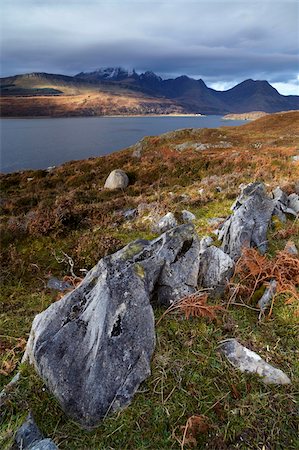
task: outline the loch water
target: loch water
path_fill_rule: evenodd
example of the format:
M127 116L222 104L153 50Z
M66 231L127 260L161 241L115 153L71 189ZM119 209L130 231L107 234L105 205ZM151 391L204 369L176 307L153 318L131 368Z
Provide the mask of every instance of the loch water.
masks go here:
M6 173L27 169L42 169L52 166L56 166L66 161L83 159L105 155L132 145L145 136L153 136L173 130L185 128L213 128L223 126L234 126L244 124L242 120L223 120L222 116L150 116L145 117L91 117L69 118L28 118L16 119L5 118L0 119L0 140L1 148L0 171Z

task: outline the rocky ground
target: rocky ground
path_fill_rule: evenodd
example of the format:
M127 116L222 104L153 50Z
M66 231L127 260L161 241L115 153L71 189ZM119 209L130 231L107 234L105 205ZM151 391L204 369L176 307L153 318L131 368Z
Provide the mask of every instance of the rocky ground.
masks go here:
M165 214L178 225L191 219L199 239L208 235L213 236L215 249L222 245L213 233L231 212L230 208L240 193L240 185L258 181L264 183L269 195L278 187L276 198L298 193L298 112L266 116L242 127L195 130L182 130L144 139L131 148L104 157L68 163L54 169L22 172L1 176L2 193L1 204L2 295L0 317L1 382L4 387L19 370L21 378L5 398L1 411L1 446L9 449L16 431L30 411L44 436L50 437L60 449L155 449L159 448L262 449L298 448L297 394L298 390L298 333L299 329L298 282L291 265L298 257L293 256L285 262L285 253L280 253L289 240L299 247L298 219L279 206L269 222L266 254L249 253L250 261L242 259L229 287L219 295L201 299L200 314L191 309L174 309L165 314L165 306L154 304L156 344L151 363L151 375L140 386L131 403L125 410L110 414L92 431L84 431L63 412L58 402L28 363L20 364L34 316L53 304L59 306L59 299L81 282L85 275L102 257L113 253L135 239L153 239L165 230ZM232 337L249 350L258 354L268 363L283 371L292 383L280 386L264 384L256 374L241 373L219 350L219 343ZM286 274L283 287L278 289L268 309L262 314L258 303L270 282L269 273ZM121 191L103 188L108 176L113 169L122 169L128 176ZM230 247L234 258L234 247Z

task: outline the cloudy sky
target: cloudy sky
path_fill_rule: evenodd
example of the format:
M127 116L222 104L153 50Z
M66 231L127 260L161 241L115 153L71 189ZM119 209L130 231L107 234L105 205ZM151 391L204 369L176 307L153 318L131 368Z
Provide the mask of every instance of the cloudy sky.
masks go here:
M54 73L73 74L107 66L122 66L139 71L152 70L163 77L171 77L183 74L203 79L208 85L217 89L226 89L247 78L266 79L283 94L298 94L298 38L298 0L86 0L1 0L1 74L5 76L35 71Z

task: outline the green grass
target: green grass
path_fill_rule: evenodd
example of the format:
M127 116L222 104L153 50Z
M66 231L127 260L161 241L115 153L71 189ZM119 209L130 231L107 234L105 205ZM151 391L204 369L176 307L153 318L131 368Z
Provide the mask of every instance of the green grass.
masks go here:
M272 319L259 324L255 313L247 308L231 308L215 323L207 322L203 319L185 319L179 316L166 316L157 328L157 345L152 364L152 376L142 384L131 405L123 411L109 417L97 429L87 432L82 430L62 412L58 404L31 368L26 365L22 367L22 379L7 405L2 427L3 449L10 442L12 432L24 420L27 411L31 410L39 426L45 435L52 437L61 449L161 449L180 449L179 441L182 437L182 427L191 415L200 414L207 416L210 429L206 434L197 436L199 448L207 443L214 449L221 442L231 448L256 449L258 443L277 449L281 448L296 449L298 442L296 412L296 382L299 372L296 334L299 330L292 317L294 308L281 301L276 306ZM242 343L257 350L271 362L287 372L294 379L291 386L264 386L258 377L239 373L216 351L220 340L235 335ZM226 331L228 320L233 323L234 331ZM155 316L160 317L162 311L157 310Z

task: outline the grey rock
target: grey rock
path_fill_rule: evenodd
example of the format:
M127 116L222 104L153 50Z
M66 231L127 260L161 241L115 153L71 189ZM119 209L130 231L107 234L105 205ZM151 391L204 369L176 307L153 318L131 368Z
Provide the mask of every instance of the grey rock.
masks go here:
M291 157L292 161L296 162L299 161L299 155L295 155Z
M190 223L196 219L196 216L191 212L187 210L183 210L181 214L182 220L185 223Z
M53 442L51 439L47 438L48 439L43 439L43 440L38 442L32 446L29 447L28 450L58 450L58 448Z
M290 254L294 255L298 255L299 253L297 248L294 242L292 241L288 241L285 246L284 250Z
M133 158L140 159L141 157L141 148L137 148L133 151L132 156Z
M55 166L50 166L46 168L46 170L49 174L50 173L57 167Z
M274 200L274 208L273 215L276 215L282 222L286 222L286 214L290 214L296 217L299 212L299 196L295 193L289 195L289 196L285 193L278 186L272 193Z
M195 143L191 141L192 142L187 142L180 144L174 146L175 150L181 152L186 150L201 151L210 148L210 144L205 144L198 142L197 144L195 141Z
M158 233L162 233L175 227L178 225L177 221L175 218L174 214L170 212L169 212L159 220L153 227L153 231L157 232Z
M280 202L284 204L287 204L287 199L288 197L286 193L285 194L279 186L272 191L272 195L275 200Z
M124 171L120 169L116 169L111 172L106 180L104 187L104 188L112 190L117 189L124 189L128 186L129 182L129 179L127 175Z
M208 143L194 142L192 141L188 141L181 144L179 144L174 146L175 150L181 152L186 150L201 151L206 150L212 148L230 148L234 145L230 143L225 141L219 141L219 143L212 144Z
M213 241L213 239L209 236L204 236L200 241L200 253L203 253L208 247L212 245Z
M182 203L188 203L190 200L190 195L186 194L181 194L179 197L179 201Z
M299 214L299 195L295 194L297 193L293 193L288 196L288 208L294 211L296 216L297 215Z
M136 208L134 209L130 209L123 211L123 213L122 214L125 220L133 220L138 214L138 212Z
M213 294L217 296L222 295L225 289L226 285L228 281L231 277L233 273L234 266L234 262L231 257L222 251L221 249L214 246L209 246L202 252L200 256L199 273L198 283L200 287L209 288Z
M132 146L130 148L132 151L132 157L138 159L140 159L142 156L143 151L148 139L149 138L145 137Z
M222 342L219 347L220 351L225 355L231 364L242 372L255 373L260 376L265 384L277 384L282 385L289 384L292 382L285 373L269 364L256 353L243 346L235 339L229 339Z
M274 201L267 196L263 183L251 183L243 189L241 194L232 207L233 211L232 215L225 221L218 232L218 237L222 242L222 248L225 253L229 254L232 259L236 260L241 256L242 248L254 246L258 248L261 253L265 253L267 249L267 232L273 211L274 207Z
M198 283L198 278L200 254L200 243L197 235L194 230L193 225L183 225L172 230L168 233L173 233L173 242L177 247L166 247L161 254L165 261L163 269L160 274L156 288L156 299L158 303L167 306L183 297L196 292ZM181 230L185 233L183 241L177 230Z
M23 424L18 430L15 437L15 443L18 449L23 450L58 450L58 448L51 439L45 438L37 426L31 414L29 414L26 420Z
M47 284L47 288L57 290L62 292L73 287L70 283L63 281L62 281L55 277L51 277L48 281Z
M199 259L199 244L197 236L192 225L182 225L166 233L152 241L135 241L119 251L102 259L86 276L82 282L76 289L35 317L26 349L24 359L32 363L51 391L59 401L66 413L86 428L96 427L104 416L128 405L140 384L150 373L150 361L155 345L155 335L154 316L150 302L151 298L165 304L196 291Z
M273 210L273 216L275 216L283 223L285 223L287 220L286 214L283 211L279 205L280 204L276 204Z
M272 299L276 292L277 284L276 279L275 281L274 279L270 281L269 286L265 291L261 298L258 302L258 305L261 311L261 314L263 314L271 303Z

